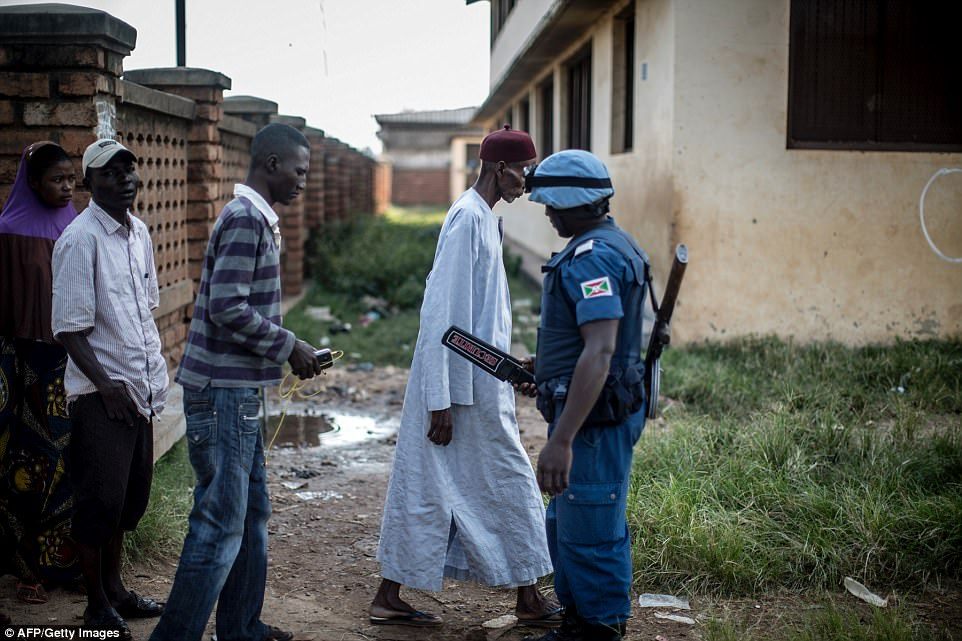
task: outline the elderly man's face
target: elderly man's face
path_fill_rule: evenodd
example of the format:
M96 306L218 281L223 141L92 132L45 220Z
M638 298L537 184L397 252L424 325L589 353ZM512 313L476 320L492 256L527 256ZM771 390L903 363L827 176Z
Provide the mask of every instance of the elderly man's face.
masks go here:
M498 185L501 196L506 202L510 203L522 195L524 191L524 172L525 168L533 163L534 159L513 163L499 163L497 171Z

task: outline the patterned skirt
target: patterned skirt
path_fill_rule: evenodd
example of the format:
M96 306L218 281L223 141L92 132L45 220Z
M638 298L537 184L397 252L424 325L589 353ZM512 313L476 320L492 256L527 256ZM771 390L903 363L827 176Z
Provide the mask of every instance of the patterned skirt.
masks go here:
M42 583L47 586L67 583L80 575L76 548L70 536L73 500L65 459L70 438L71 426L67 413L63 380L67 357L63 347L24 339L0 338L0 573L13 573L24 583Z

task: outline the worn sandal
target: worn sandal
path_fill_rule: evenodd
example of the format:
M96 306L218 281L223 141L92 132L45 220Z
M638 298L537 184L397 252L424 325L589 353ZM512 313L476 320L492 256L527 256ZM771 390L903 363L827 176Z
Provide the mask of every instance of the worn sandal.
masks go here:
M558 626L562 623L564 608L560 606L553 609L543 612L540 616L529 618L518 617L518 625L533 627L540 627L545 628Z
M416 611L409 613L401 613L387 617L368 616L371 624L378 625L403 625L417 627L437 627L442 625L443 621L440 616L420 611Z

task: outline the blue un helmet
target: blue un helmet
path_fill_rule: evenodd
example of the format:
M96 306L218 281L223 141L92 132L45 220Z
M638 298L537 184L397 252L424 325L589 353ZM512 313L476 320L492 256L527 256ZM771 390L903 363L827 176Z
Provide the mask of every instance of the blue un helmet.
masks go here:
M598 216L608 211L607 203L614 191L607 167L594 155L584 150L564 150L551 155L541 163L529 169L525 177L525 191L530 192L529 200L551 207L556 210L564 210L578 207L595 205Z

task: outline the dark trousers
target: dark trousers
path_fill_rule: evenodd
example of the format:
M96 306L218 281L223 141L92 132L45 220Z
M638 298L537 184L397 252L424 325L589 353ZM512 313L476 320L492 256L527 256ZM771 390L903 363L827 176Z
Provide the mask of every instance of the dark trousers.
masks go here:
M135 530L148 505L153 471L153 438L151 421L139 414L132 425L108 418L100 393L81 395L71 403L69 410L72 421L72 432L69 450L71 482L73 486L75 510L72 533L77 542L93 546L103 546L119 529L130 531Z
M633 448L645 425L645 407L621 424L613 427L582 427L572 444L573 458L568 487L562 494L552 499L547 509L546 522L549 549L554 567L554 584L557 597L563 606L576 609L578 615L593 625L615 625L625 622L631 615L630 593L632 574L630 539L625 515Z

